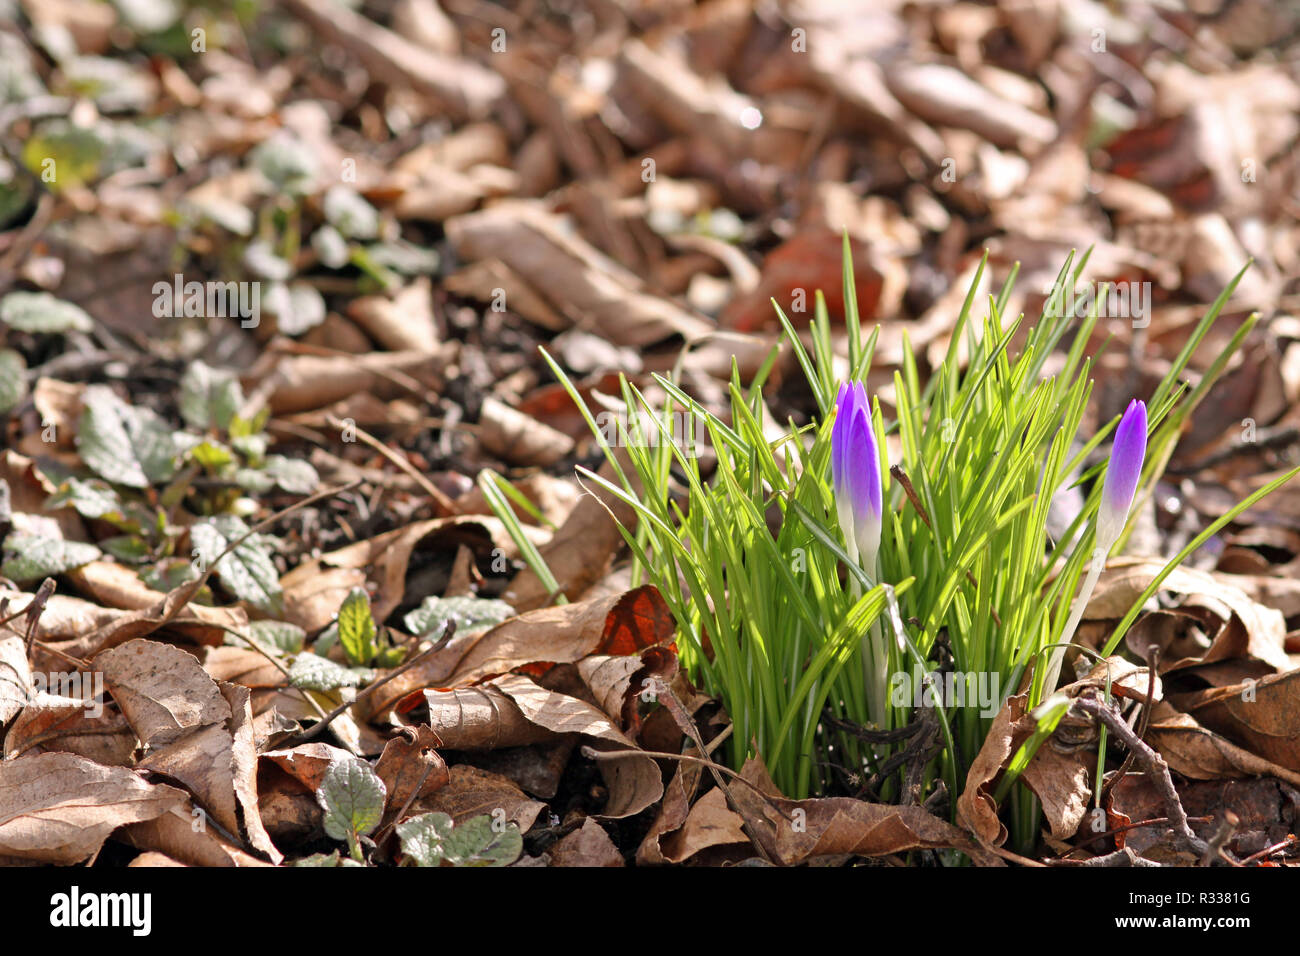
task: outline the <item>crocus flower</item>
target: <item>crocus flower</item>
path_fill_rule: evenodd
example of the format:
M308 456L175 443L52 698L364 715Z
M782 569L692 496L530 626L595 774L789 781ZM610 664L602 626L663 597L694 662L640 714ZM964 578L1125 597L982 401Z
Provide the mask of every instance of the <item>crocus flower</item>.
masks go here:
M1109 551L1119 537L1126 523L1140 476L1145 454L1147 438L1147 413L1145 403L1134 399L1129 404L1117 427L1110 460L1104 480L1097 520L1096 547L1104 553Z
M870 407L863 384L845 382L840 386L836 403L836 417L832 432L832 480L839 523L845 539L849 555L872 576L880 539L882 519L882 487L877 448L872 427Z

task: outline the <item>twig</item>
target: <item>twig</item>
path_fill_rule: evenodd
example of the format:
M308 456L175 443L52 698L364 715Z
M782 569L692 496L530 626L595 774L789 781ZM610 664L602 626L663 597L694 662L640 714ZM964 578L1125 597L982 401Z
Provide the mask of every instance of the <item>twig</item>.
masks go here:
M1201 860L1201 866L1210 866L1215 858L1221 858L1236 863L1224 853L1223 848L1236 830L1241 819L1231 810L1224 809L1223 814L1218 827L1209 841Z
M419 484L422 489L432 498L443 516L457 514L454 502L414 467L404 455L395 452L358 425L354 424L348 426L366 444L378 452ZM332 427L343 429L346 424L332 414L326 417Z
M1094 689L1080 696L1072 702L1071 710L1088 715L1102 722L1116 738L1134 753L1162 797L1175 839L1201 857L1207 852L1208 844L1193 833L1172 781L1168 765L1161 756L1141 740L1114 708L1096 699Z

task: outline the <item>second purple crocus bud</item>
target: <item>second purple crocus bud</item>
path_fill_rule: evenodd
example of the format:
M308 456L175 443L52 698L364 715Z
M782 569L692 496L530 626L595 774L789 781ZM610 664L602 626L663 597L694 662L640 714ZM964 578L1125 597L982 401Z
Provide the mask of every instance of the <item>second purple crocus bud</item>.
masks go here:
M1116 429L1111 456L1104 479L1097 519L1096 548L1106 554L1118 539L1126 523L1140 477L1145 455L1147 439L1147 410L1143 401L1133 400L1129 404Z
M845 382L840 387L836 402L836 417L832 430L832 480L838 519L850 555L874 578L876 557L880 541L883 507L881 474L869 403L864 385L860 382Z

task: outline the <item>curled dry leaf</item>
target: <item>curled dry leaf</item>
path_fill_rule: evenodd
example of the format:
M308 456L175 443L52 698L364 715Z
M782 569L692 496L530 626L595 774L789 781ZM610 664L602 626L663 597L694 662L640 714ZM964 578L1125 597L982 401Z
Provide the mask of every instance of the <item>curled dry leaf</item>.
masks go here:
M995 717L983 744L969 768L965 788L957 803L958 818L984 846L1001 846L1009 834L997 815L997 805L993 799L992 786L1021 744L1032 734L1037 722L1026 713L1028 693L1009 696Z
M63 865L79 863L96 854L109 834L120 826L152 820L186 804L184 792L162 784L150 784L128 769L105 766L75 754L49 753L18 758L0 763L0 855Z
M1161 591L1182 595L1179 610L1198 614L1212 642L1208 649L1183 656L1162 650L1160 670L1164 673L1193 665L1250 656L1265 662L1280 672L1289 670L1291 665L1284 649L1286 623L1280 611L1259 604L1232 583L1233 577L1182 567L1176 569L1162 582ZM1162 563L1144 561L1108 568L1101 576L1085 615L1087 619L1120 619L1163 567Z
M637 514L633 508L598 485L590 484L586 495L577 504L551 540L539 549L561 590L570 601L577 600L604 576L614 556L625 544L618 525L632 529L636 528ZM551 596L532 568L524 568L512 581L503 598L518 610L529 611L549 603ZM604 462L597 473L607 480L614 480L616 474L609 463ZM635 482L635 471L627 460L620 463L625 473Z
M382 346L397 351L434 352L439 344L433 310L430 284L427 277L422 277L389 296L379 295L363 296L352 300L347 309L348 315Z
M324 774L332 762L350 759L351 755L346 750L323 743L314 742L299 745L289 749L269 751L261 755L262 759L273 762L309 790L314 792L319 789Z
M142 850L160 853L186 865L201 867L262 867L271 865L230 842L215 827L199 825L204 816L202 810L185 799L181 804L156 817L122 828L121 837L130 845Z
M490 208L449 219L444 226L458 256L465 260L499 259L574 323L583 323L617 345L644 346L678 335L690 340L710 330L710 324L667 300L644 292L636 275L613 262L581 238L564 231L562 219L546 211L540 203L524 201L503 201Z
M507 463L519 466L532 466L545 467L555 465L573 451L574 441L567 435L489 396L482 404L478 436L484 449Z
M437 735L429 726L419 725L411 731L413 740L401 735L388 741L374 768L376 773L384 783L387 795L387 802L383 824L391 822L408 803L419 797L428 796L448 784L450 777L446 764L435 748L443 746Z

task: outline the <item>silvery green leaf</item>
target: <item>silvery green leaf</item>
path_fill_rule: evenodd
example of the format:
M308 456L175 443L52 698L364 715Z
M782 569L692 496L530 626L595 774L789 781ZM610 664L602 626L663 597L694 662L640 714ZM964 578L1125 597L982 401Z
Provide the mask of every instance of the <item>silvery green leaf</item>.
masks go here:
M62 482L56 492L47 499L45 507L51 510L70 505L83 517L95 519L111 516L121 517L123 512L123 504L117 492L105 481L98 479L80 479L73 477Z
M444 853L444 843L454 829L453 819L448 815L440 812L420 814L398 824L395 829L400 841L403 855L417 867L437 867L441 865Z
M446 813L436 812L419 815L397 825L396 829L404 856L419 867L436 867L445 864L456 866L505 866L515 861L523 851L522 835L514 824L506 824L500 831L494 827L492 816L480 815L456 825Z
M515 861L522 853L523 843L518 827L508 822L499 830L495 827L491 816L484 814L459 823L444 841L443 847L444 859L455 866L490 867L505 866Z
M299 335L322 323L326 316L326 307L323 297L312 285L296 282L291 284L273 283L266 293L263 304L266 311L276 317L277 326L280 332L289 336Z
M300 459L292 459L278 455L271 455L266 457L262 470L274 480L284 491L295 494L310 494L316 491L320 479L314 467L309 463Z
M269 620L254 621L249 625L250 635L253 640L264 647L288 654L298 654L302 649L306 634L302 628L288 622Z
M233 479L241 488L255 494L263 494L271 490L276 483L273 477L258 469L245 467L238 469L235 473Z
M420 247L401 239L388 242L376 243L366 247L366 254L373 265L410 276L437 273L441 260L437 251Z
M83 460L103 477L113 482L137 488L168 480L174 475L178 450L167 423L148 409L131 407L123 402L107 386L91 385L83 393L83 408L76 441Z
M366 762L354 757L347 757L333 761L324 774L316 798L325 811L323 824L326 834L335 839L353 844L357 836L370 833L381 820L387 794L385 784Z
M175 24L181 16L181 10L174 0L113 0L125 23L137 33L150 34L162 33Z
M291 686L309 690L328 692L339 688L360 686L373 677L373 671L363 668L347 668L329 659L313 653L299 653L290 666L288 678Z
M72 330L86 332L93 330L93 320L85 311L75 304L59 299L46 292L19 292L10 293L0 300L0 320L16 330L31 333L60 333Z
M14 350L5 349L0 351L0 415L7 414L22 402L27 393L26 378L26 364L22 355Z
M237 375L232 371L212 368L201 361L194 361L189 365L181 379L179 404L181 413L187 423L198 429L218 428L225 430L245 401Z
M151 556L151 550L147 542L138 535L117 535L100 540L99 545L106 552L124 563L131 564L138 564L142 563Z
M336 228L329 225L324 225L313 232L311 239L311 245L322 265L332 269L340 269L347 265L350 259L350 249L347 242Z
M154 95L155 87L150 76L124 60L94 56L78 56L61 64L62 80L62 91L92 100L106 112L138 111L148 107Z
M343 185L335 185L328 190L323 199L323 209L326 219L345 237L357 239L371 239L377 235L379 227L379 214L373 206L355 191Z
M264 537L251 536L223 558L217 558L230 544L245 535L249 529L241 519L233 515L220 515L196 523L190 527L191 544L205 565L212 566L224 585L239 598L268 613L277 614L281 611L282 594L276 569L268 554Z
M403 620L407 630L417 635L441 632L448 620L455 620L458 633L465 633L493 626L514 615L515 610L502 600L467 597L444 598L430 595L414 610L406 614Z
M342 855L337 850L328 854L319 853L293 861L289 865L296 867L318 867L327 868L350 867L364 867L363 863Z
M293 275L294 269L292 264L275 253L268 241L256 240L246 246L242 259L244 265L252 272L261 278L274 281L285 281ZM268 292L267 299L271 298Z
M0 573L20 583L57 575L95 560L101 556L99 548L87 543L65 541L52 535L37 535L22 531L12 531L3 542L3 552L11 556L0 567Z
M267 139L254 150L251 158L255 166L275 189L294 195L301 195L310 190L318 169L316 158L311 148L289 133L282 132Z

